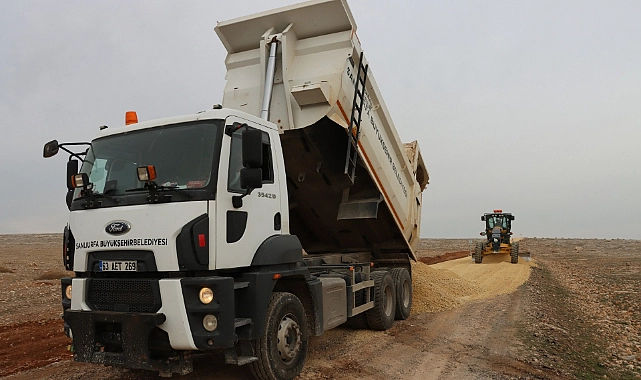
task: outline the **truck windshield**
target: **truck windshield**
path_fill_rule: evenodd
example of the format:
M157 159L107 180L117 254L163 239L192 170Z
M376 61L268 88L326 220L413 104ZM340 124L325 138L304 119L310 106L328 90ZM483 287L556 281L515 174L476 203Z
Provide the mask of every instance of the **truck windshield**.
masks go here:
M216 173L214 161L217 157L219 135L221 135L223 120L209 120L203 121L163 126L114 135L94 140L80 171L89 175L89 180L93 185L93 193L97 195L114 196L123 196L143 193L147 191L137 177L137 167L152 165L156 168L157 177L155 181L159 186L178 191L188 191L209 188L216 182ZM74 198L83 197L78 189Z

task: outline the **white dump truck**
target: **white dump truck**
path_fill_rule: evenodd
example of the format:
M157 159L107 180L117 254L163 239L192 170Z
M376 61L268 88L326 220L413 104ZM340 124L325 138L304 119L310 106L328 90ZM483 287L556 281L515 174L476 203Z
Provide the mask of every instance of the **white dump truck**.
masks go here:
M411 263L419 239L422 192L429 179L417 142L402 144L361 49L353 17L345 0L316 0L219 23L215 30L227 51L227 80L222 104L195 114L138 122L136 114L128 111L124 127L101 127L98 136L89 143L58 143L55 139L44 146L45 158L63 150L70 154L67 169L69 221L64 231L63 263L76 276L61 280L65 331L73 340L74 361L159 371L162 376L193 371L192 356L223 351L227 364L248 365L257 379L292 379L303 369L310 337L346 323L357 328L389 329L395 320L409 317L412 298Z

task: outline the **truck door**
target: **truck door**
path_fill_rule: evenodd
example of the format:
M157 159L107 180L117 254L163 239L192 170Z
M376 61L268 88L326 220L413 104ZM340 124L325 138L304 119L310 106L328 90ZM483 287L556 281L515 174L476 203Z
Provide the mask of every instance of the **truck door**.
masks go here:
M275 178L273 137L268 133L268 129L239 118L229 116L227 120L222 145L216 200L216 229L218 235L216 241L216 269L243 267L250 265L257 249L267 238L274 235L281 234L281 215L278 182ZM240 187L239 177L242 166L242 132L249 127L263 131L262 142L263 161L262 176L262 188L254 189L250 194L243 197L241 206L236 209L233 205L233 197L239 197L247 192Z

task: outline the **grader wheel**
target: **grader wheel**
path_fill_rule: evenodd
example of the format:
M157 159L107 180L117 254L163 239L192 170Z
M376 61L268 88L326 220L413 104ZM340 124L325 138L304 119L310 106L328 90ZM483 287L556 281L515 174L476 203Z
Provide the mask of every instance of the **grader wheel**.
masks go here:
M512 244L510 252L511 262L513 264L519 263L518 262L518 258L519 244L520 243L516 242Z
M474 260L474 262L478 264L482 263L483 257L484 242L477 242L473 256Z

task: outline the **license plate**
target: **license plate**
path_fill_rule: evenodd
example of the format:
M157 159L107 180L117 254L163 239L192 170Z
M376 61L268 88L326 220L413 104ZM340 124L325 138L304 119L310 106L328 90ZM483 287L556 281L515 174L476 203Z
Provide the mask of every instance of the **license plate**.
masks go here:
M103 272L110 271L137 272L137 261L129 261L107 260L99 261L99 271Z

